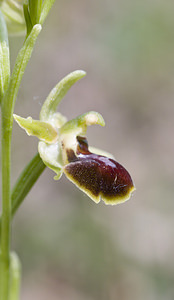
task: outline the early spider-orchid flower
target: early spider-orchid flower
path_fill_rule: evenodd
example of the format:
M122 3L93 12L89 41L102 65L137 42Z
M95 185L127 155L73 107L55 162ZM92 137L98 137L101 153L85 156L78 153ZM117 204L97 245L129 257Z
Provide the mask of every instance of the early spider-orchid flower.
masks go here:
M93 148L88 147L88 143L86 137L86 133L87 127L94 124L105 125L103 117L98 113L93 111L83 114L72 120L67 121L66 118L56 111L57 106L68 90L76 81L85 76L85 72L81 71L75 71L67 76L61 81L57 85L50 93L42 107L39 121L33 120L30 116L26 119L14 115L15 119L21 127L25 129L28 134L37 136L40 139L38 148L41 158L46 165L56 173L55 179L59 179L63 173L80 189L88 195L94 202L98 203L101 199L107 204L117 204L128 200L135 189L133 182L130 175L124 167L114 160L113 156L103 151Z

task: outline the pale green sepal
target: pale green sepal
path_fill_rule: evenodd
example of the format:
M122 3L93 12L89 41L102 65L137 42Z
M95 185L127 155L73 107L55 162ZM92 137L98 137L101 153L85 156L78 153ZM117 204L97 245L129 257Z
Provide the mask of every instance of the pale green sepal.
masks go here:
M45 121L51 121L52 117L56 111L58 105L62 99L63 98L74 83L85 76L86 74L84 71L78 70L71 73L61 80L52 90L45 101L42 107L40 114L40 120Z
M10 74L10 66L9 51L8 38L8 34L5 21L3 15L0 10L0 103L1 103L3 95L7 88L9 80Z
M57 175L53 178L56 180L60 179L60 178L62 174L62 163L61 150L58 142L54 144L47 144L44 142L40 141L38 145L38 151L40 155L41 159L42 159L46 166L53 170Z
M99 113L94 111L90 111L90 112L85 113L65 123L65 125L61 127L60 132L62 134L68 134L66 133L76 132L78 134L85 134L86 132L87 126L98 124L98 125L105 126L105 122L103 118Z
M38 120L34 120L30 117L26 118L23 118L14 114L14 118L20 127L22 127L26 132L29 135L38 137L39 139L44 141L47 143L55 143L58 139L58 134L55 128L50 124L46 122L42 122Z
M10 283L9 296L9 300L18 300L19 298L20 291L21 275L21 264L18 257L16 253L14 253L14 252L10 254L10 276L11 274Z

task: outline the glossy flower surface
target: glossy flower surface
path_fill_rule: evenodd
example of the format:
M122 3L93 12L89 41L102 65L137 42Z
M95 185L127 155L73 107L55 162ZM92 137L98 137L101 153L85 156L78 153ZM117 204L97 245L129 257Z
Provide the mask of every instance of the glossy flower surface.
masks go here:
M131 193L134 189L133 182L130 175L124 167L114 160L108 157L99 155L92 153L88 150L88 144L86 138L78 136L77 137L78 144L76 156L72 149L66 149L69 164L65 165L64 172L68 178L78 186L82 190L87 194L97 203L102 199L105 203L109 204L113 204L125 201L129 199Z
M107 204L116 204L124 202L130 198L131 194L135 189L133 182L129 173L122 165L115 161L112 155L97 149L88 147L88 143L86 137L86 133L87 127L94 124L105 125L103 117L98 113L92 111L79 116L76 118L67 122L65 117L55 111L57 105L72 85L86 74L82 71L75 71L67 76L51 91L42 108L39 121L34 120L30 117L26 119L14 115L15 119L21 127L25 129L28 134L37 136L40 140L38 149L43 162L56 173L55 179L59 179L63 172L67 177L67 178L90 197L94 202L98 203L101 199Z

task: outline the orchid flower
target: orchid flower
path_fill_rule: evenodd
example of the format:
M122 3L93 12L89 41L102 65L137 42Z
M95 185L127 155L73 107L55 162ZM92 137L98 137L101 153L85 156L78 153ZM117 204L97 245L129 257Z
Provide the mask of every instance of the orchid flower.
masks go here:
M63 172L68 179L72 182L81 190L89 196L94 202L99 203L101 199L107 204L114 205L128 200L135 189L133 182L130 175L122 165L115 161L112 155L106 152L93 148L88 147L86 136L87 127L96 124L103 126L105 125L104 119L99 113L92 111L83 114L74 119L67 121L66 117L56 111L58 105L72 85L86 74L84 71L76 71L71 73L61 80L53 89L48 96L43 105L40 114L40 120L34 120L30 117L25 119L14 114L14 118L21 127L30 135L37 136L39 139L38 150L41 158L47 167L53 170L57 174L53 179L59 180Z

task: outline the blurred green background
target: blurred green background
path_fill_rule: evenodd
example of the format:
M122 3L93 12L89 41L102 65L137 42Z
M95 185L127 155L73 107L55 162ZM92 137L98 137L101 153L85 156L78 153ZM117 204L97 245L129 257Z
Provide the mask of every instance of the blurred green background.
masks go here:
M27 68L18 97L15 113L25 117L30 115L37 119L43 102L53 86L68 73L77 69L84 69L88 75L73 87L60 105L60 111L68 117L72 118L86 111L95 110L102 114L106 122L105 129L98 126L87 129L89 144L112 153L118 161L126 167L131 174L137 189L130 201L122 205L112 207L94 203L63 176L59 182L53 180L53 172L46 170L28 196L17 214L13 223L13 249L19 254L23 267L23 274L21 299L64 300L146 300L174 300L174 203L173 199L174 185L174 141L173 137L174 119L174 1L150 0L145 1L137 0L103 0L73 1L65 0L56 2L45 24L37 43L31 60ZM13 184L25 165L37 151L37 139L29 137L14 123L12 156L13 170ZM24 38L10 38L12 65Z

